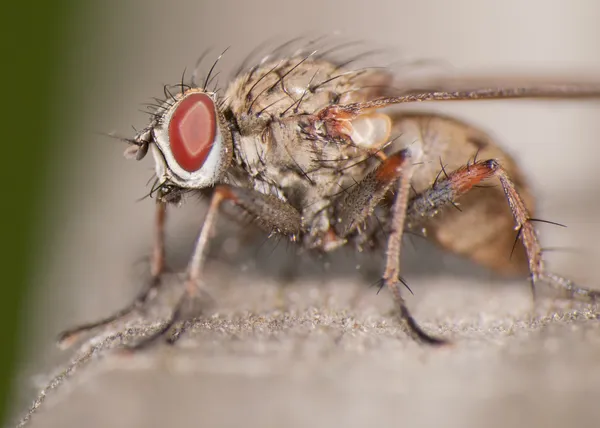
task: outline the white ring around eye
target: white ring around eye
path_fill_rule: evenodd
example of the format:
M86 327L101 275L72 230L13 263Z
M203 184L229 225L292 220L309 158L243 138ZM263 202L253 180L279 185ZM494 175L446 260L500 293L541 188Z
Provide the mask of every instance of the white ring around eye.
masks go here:
M214 185L219 179L221 175L225 159L223 139L218 119L218 112L215 110L216 120L216 129L214 141L211 150L203 164L197 171L189 172L182 168L177 162L171 150L169 135L169 124L174 113L180 103L187 96L183 96L177 103L169 108L162 118L161 123L153 129L155 145L152 146L153 155L155 160L157 177L162 181L169 181L179 186L186 188L205 188ZM190 90L189 94L196 93Z

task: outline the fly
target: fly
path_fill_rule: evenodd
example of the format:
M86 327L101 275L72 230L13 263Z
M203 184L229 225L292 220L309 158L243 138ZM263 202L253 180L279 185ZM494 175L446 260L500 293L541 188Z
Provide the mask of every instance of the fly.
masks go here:
M349 244L361 250L384 248L385 264L380 283L389 289L408 333L421 342L433 345L447 344L447 339L430 334L416 323L402 295L403 281L400 264L401 243L404 232L419 233L446 249L502 273L528 272L532 290L541 282L568 293L569 298L597 301L600 292L578 286L546 269L535 226L533 197L518 164L487 133L453 118L433 113L391 112L383 108L401 104L434 101L466 101L530 98L600 98L600 85L550 83L508 86L464 85L458 90L441 86L428 90L394 89L394 75L382 68L353 68L316 51L286 55L283 47L250 68L244 65L221 92L213 88L217 60L202 82L191 81L165 87L165 97L152 113L149 124L132 138L123 140L127 143L126 157L140 160L150 152L154 159L156 180L151 192L156 201L154 244L150 266L151 279L131 304L107 318L63 332L60 343L71 343L83 332L111 325L144 306L160 285L165 266L164 231L168 210L190 194L201 194L210 199L209 208L188 263L183 294L162 329L134 344L137 348L166 337L176 324L199 317L197 301L203 297L202 279L208 246L224 204L232 206L252 217L267 233L284 237L311 251L329 252ZM479 186L494 181L498 186Z

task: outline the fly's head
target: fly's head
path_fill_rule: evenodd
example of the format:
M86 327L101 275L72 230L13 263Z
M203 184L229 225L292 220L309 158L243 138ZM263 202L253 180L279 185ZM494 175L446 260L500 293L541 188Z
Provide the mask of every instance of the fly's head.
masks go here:
M148 127L141 131L132 139L127 141L132 145L125 152L126 157L141 160L150 149L155 161L155 171L157 180L154 188L163 190L176 189L203 189L214 185L221 180L231 161L232 155L232 136L224 116L220 110L217 95L199 88L190 88L176 95L170 96L153 114L153 119Z

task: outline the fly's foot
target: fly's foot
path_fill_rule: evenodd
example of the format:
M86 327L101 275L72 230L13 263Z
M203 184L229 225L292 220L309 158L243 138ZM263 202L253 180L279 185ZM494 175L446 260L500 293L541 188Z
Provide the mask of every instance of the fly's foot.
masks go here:
M539 275L539 280L547 284L551 287L565 293L567 298L574 300L592 303L596 303L600 302L600 290L596 290L577 286L573 281L555 274L547 272L544 272Z
M158 330L135 343L126 347L129 352L143 349L153 345L162 340L169 344L173 344L180 338L183 333L193 325L195 320L202 316L208 308L212 306L214 302L210 296L203 290L196 287L192 288L188 287L181 296L168 320Z
M417 323L412 316L410 312L403 301L399 303L400 309L400 317L407 329L409 334L416 340L427 345L435 346L439 346L448 345L452 343L445 339L439 338L435 336L431 335L423 330Z
M68 348L78 341L82 335L89 333L95 330L108 327L122 321L134 312L143 310L148 301L153 298L161 284L161 279L157 276L153 276L146 286L140 292L132 302L127 306L107 317L94 322L83 324L64 331L60 333L57 339L57 343L60 348L64 349Z

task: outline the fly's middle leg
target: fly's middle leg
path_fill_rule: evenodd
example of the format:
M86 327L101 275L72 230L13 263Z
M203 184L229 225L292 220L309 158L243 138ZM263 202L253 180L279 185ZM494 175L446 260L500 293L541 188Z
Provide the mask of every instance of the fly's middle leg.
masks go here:
M399 309L401 319L407 327L409 334L426 344L435 345L446 344L445 340L433 336L423 330L417 323L412 316L401 293L403 281L400 275L400 261L401 245L411 185L412 171L413 166L407 149L387 157L373 172L369 174L346 194L339 204L343 209L338 215L339 221L336 226L336 231L342 238L355 230L371 215L373 210L392 189L395 193L395 198L390 219L391 231L387 239L386 258L385 268L382 280L384 285L390 290Z

